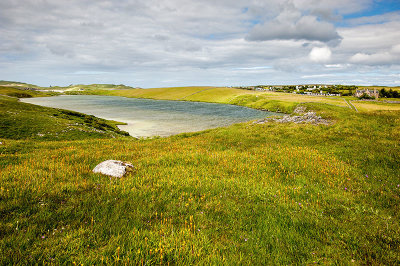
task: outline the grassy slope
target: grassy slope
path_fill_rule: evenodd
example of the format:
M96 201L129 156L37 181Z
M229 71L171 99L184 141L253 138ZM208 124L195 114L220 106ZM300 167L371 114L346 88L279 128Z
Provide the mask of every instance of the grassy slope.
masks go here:
M303 105L336 122L330 126L320 126L272 123L261 125L246 123L203 132L152 140L112 139L84 139L77 141L39 141L2 139L0 147L0 264L27 264L37 262L97 264L103 262L131 263L212 264L298 264L321 263L400 264L399 246L400 242L399 208L400 178L400 111L364 113L356 113L348 108L318 103L308 103ZM302 100L296 96L254 93L231 99L223 88L220 100L262 108L270 106L289 110ZM107 159L119 159L133 162L137 168L132 175L121 179L112 179L90 172L96 164ZM200 100L214 100L212 90L195 93L205 88L192 88L182 93L161 96ZM26 121L32 121L31 125L40 125L36 121L48 115L49 109L41 109L26 113ZM344 100L338 99L336 105L345 105ZM265 100L276 96L275 102Z
M341 99L316 97L310 97L298 95L267 92L259 92L248 90L220 87L177 87L173 88L142 89L126 90L98 91L99 94L121 96L139 98L147 98L169 100L199 101L220 103L241 105L253 108L262 109L272 111L291 112L295 107L298 104L305 101L316 102L324 102L341 106L346 106L345 102Z
M98 84L84 85L80 84L78 85L71 85L67 87L57 87L59 88L67 90L77 90L81 89L86 90L94 90L115 89L131 89L133 88L123 85L105 84Z
M67 140L87 138L101 138L117 136L121 136L125 133L121 131L116 127L117 123L76 112L58 109L48 108L20 102L16 98L0 96L0 138L18 139L55 140Z
M72 85L68 87L60 88L65 90L67 94L79 94L108 95L138 98L142 98L164 100L182 100L189 101L212 102L219 103L240 105L258 109L290 113L294 110L295 106L300 103L309 102L325 103L338 106L348 106L343 97L324 97L272 92L261 92L249 90L224 87L176 87L143 89L135 89L121 85L96 84L90 85ZM388 110L400 110L400 105L396 105L385 103L368 103L362 102L360 106L360 110L365 111ZM345 97L352 101L357 100L357 98L351 97Z
M363 89L375 89L380 90L384 88L386 90L390 90L390 89L398 91L400 91L400 87L395 87L379 86L361 86L358 88Z
M199 101L215 102L222 103L226 103L234 97L238 95L247 94L252 94L256 93L251 91L245 90L240 90L232 88L218 87L172 87L170 88L162 88L144 89L122 90L118 90L110 92L109 93L117 96L147 98L167 100L176 100Z
M0 80L0 86L4 86L19 87L25 87L36 88L40 88L39 86L31 84L21 82L9 81Z
M298 104L306 102L323 103L336 106L349 107L343 97L330 97L310 96L294 94L270 92L260 92L240 89L221 87L174 87L170 88L139 89L107 90L96 90L96 89L80 92L72 92L78 94L89 94L110 95L137 98L146 98L164 100L174 100L197 101L210 102L240 105L252 108L291 113ZM400 110L400 104L396 104L367 102L356 102L354 104L359 110L364 111L391 110ZM345 97L352 102L358 98L350 97Z
M370 111L385 110L400 110L400 102L395 104L391 103L386 103L382 101L377 102L369 101L352 101L352 104L360 111L366 112ZM396 99L390 99L388 100L395 101L399 101Z
M26 90L19 89L18 86L13 87L9 86L0 86L0 97L1 95L19 98L26 98L37 97L52 96L57 95L57 93L51 92L45 92Z

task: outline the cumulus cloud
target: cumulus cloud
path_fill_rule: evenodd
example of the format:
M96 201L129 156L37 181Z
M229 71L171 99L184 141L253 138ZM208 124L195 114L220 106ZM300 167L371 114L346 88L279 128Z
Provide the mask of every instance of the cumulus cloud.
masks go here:
M372 54L360 53L358 53L354 55L350 58L350 62L358 64L375 65L384 65L399 64L400 60L400 44L398 45L394 45L390 50Z
M358 53L354 55L350 58L350 62L354 63L358 63L371 65L390 64L393 58L387 51L383 53L372 54Z
M312 16L304 16L294 21L286 20L274 20L261 25L256 25L246 38L248 41L261 41L281 39L286 40L300 40L313 41L328 42L340 40L341 38L336 31L334 26L328 22L318 21L316 17Z
M284 1L278 0L218 0L134 0L124 1L102 0L68 0L48 1L26 0L1 0L0 8L0 79L14 79L42 85L55 84L88 83L92 82L121 83L143 87L158 86L161 80L173 80L181 82L173 85L187 85L200 84L225 85L267 83L285 83L289 77L293 80L302 76L312 76L314 71L321 71L321 63L344 66L350 62L357 68L370 67L377 57L384 55L388 58L379 63L388 64L393 72L400 36L400 19L395 15L390 15L390 20L377 17L373 20L383 24L365 24L367 17L345 28L338 28L334 23L342 20L343 15L361 11L370 6L371 0L288 0ZM337 69L326 67L330 74Z
M344 38L340 45L340 49L345 52L351 52L354 54L358 52L365 53L376 53L382 50L389 50L393 46L399 44L400 36L400 20L396 21L384 23L360 25L351 27L339 28L338 30L339 34Z
M251 41L285 40L287 40L319 41L324 43L337 44L340 42L341 38L337 32L333 24L320 18L322 16L315 15L324 13L326 17L335 10L331 8L328 8L324 11L319 12L317 9L305 10L304 3L294 0L296 1L291 1L283 2L281 11L273 17L266 17L252 29L246 37L246 40Z
M314 47L311 51L309 55L310 60L319 63L326 63L330 61L332 52L331 51L328 47L324 47L318 48L320 47Z
M382 66L386 65L390 66L395 65L400 65L400 46L399 42L400 38L400 21L392 21L385 23L361 25L339 29L340 33L344 38L339 48L339 50L344 61L346 56L349 63L360 65L373 66L379 65Z
M324 19L333 20L338 20L342 15L349 14L362 11L368 8L371 4L371 0L354 0L350 1L346 0L334 0L336 1L328 0L293 0L294 6L299 9L303 10L307 10L308 12Z
M398 44L393 46L392 46L391 50L394 54L399 55L400 55L400 44Z

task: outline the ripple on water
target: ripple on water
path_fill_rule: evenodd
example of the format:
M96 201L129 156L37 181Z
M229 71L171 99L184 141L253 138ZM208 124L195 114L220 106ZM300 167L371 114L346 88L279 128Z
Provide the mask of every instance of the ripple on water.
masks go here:
M231 105L209 103L159 100L141 99L128 98L113 96L73 95L66 95L62 96L34 98L23 99L24 102L45 106L71 110L97 116L106 119L128 123L124 125L119 126L120 129L126 131L132 136L138 137L161 136L167 136L185 132L193 132L218 127L231 125L231 124L264 118L275 113L266 112L249 108Z

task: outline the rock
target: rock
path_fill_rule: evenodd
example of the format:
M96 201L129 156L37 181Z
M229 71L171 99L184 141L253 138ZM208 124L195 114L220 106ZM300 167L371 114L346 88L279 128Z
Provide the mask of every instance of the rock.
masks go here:
M94 173L99 173L110 176L117 177L122 177L127 173L132 171L134 167L131 163L114 160L109 160L102 162L96 166L93 170Z
M294 113L300 114L304 114L306 110L306 107L304 106L299 106L301 105L297 106L293 112Z
M329 125L331 121L324 119L319 116L317 116L315 112L310 111L306 113L302 113L304 114L299 116L293 115L286 115L282 117L278 118L274 117L261 120L254 122L257 124L263 124L268 122L273 121L281 123L298 123L296 124L303 123L307 123L316 125L320 124ZM301 110L299 111L303 111L305 110Z

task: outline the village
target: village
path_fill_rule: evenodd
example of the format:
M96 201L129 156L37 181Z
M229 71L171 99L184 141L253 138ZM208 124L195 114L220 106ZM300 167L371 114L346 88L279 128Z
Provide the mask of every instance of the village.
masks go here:
M365 87L353 85L338 85L316 84L306 84L304 85L267 85L245 86L234 86L233 88L263 92L269 91L274 92L288 93L313 96L323 96L328 97L352 96L364 100L376 100L379 98L400 98L400 94L398 90L394 90L390 87ZM39 88L35 87L27 87L18 84L19 89L27 91L54 92L59 93L63 93L75 91L79 91L83 92L84 88L78 86L58 87ZM132 87L119 85L119 89L131 89ZM135 88L139 90L139 87ZM111 89L117 89L116 87Z
M333 85L310 84L306 85L263 85L240 87L236 88L259 91L267 91L289 93L306 95L315 96L353 96L362 99L394 98L400 98L398 91L393 91L392 89L386 90L384 87L379 90L375 88L358 87L354 85Z

